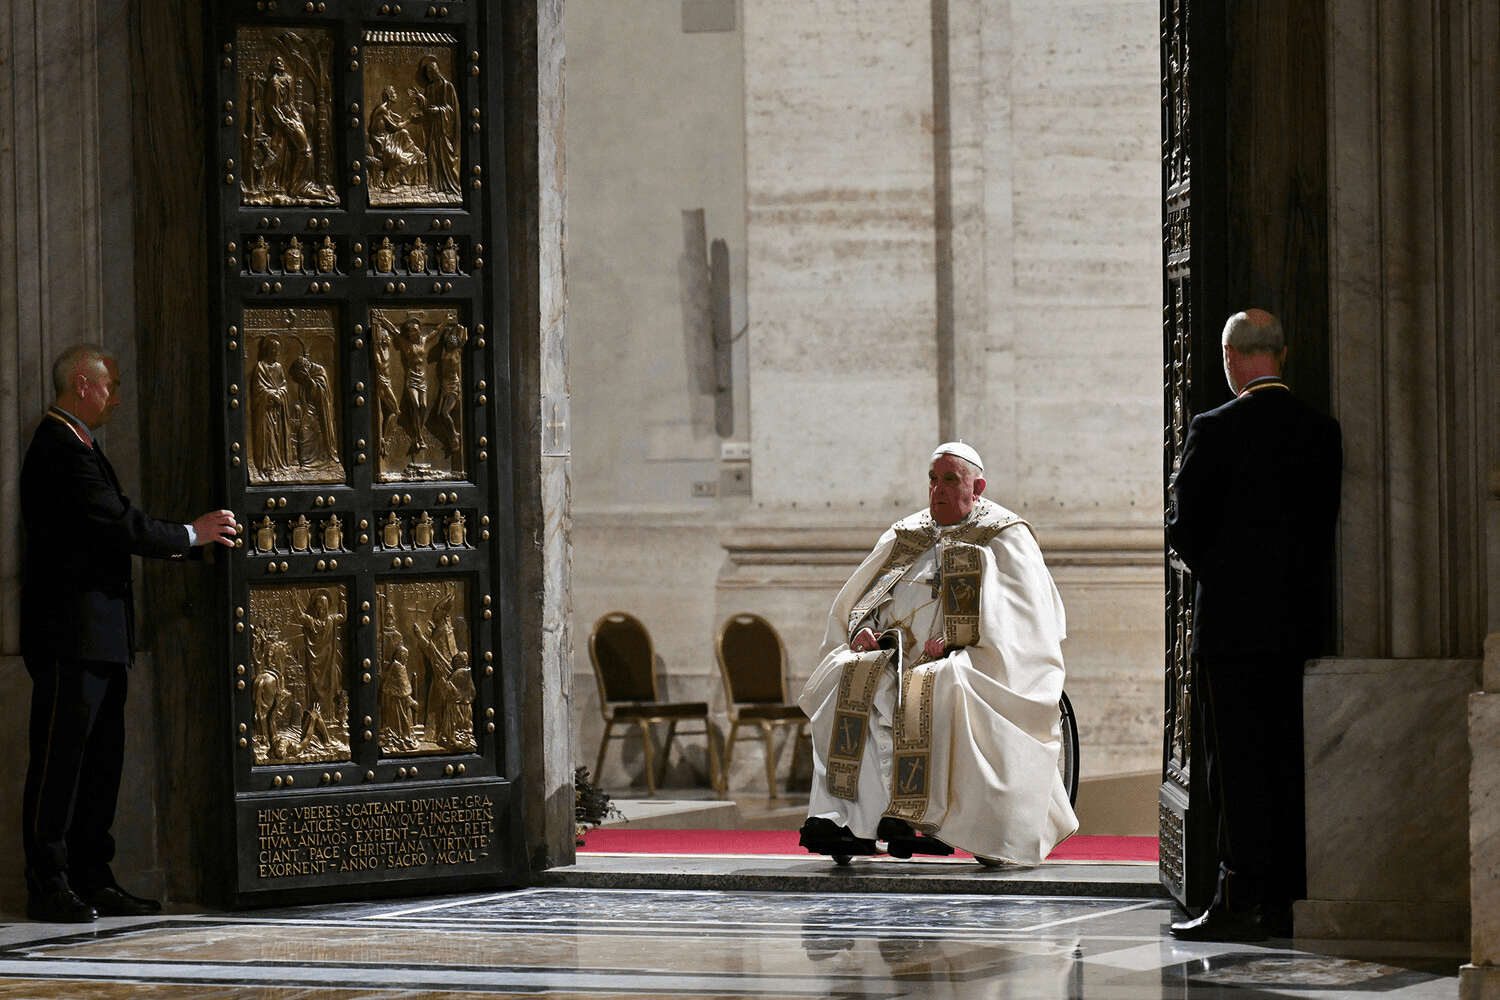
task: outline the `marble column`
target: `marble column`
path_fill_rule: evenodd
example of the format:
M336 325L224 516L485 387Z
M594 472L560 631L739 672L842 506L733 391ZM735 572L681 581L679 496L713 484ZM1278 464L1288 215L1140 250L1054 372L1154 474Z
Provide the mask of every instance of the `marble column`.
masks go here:
M523 573L540 584L533 594L534 606L524 617L535 629L527 638L525 718L539 724L540 740L523 739L527 768L523 793L534 872L574 859L574 735L572 726L571 467L567 333L565 119L563 0L530 0L536 21L534 74L536 98L535 141L537 256L532 274L538 306L535 328L522 327L519 335L537 338L535 383L517 386L518 405L531 408L531 443L517 454L518 487L530 490L521 460L536 461L541 516L518 530L528 550L522 557Z
M1492 678L1479 672L1482 638L1497 630L1497 513L1485 480L1493 479L1496 371L1486 306L1497 294L1495 211L1497 92L1500 86L1500 18L1491 3L1429 0L1327 0L1330 229L1330 372L1333 410L1345 432L1345 481L1336 558L1340 649L1349 661L1326 661L1310 671L1308 681L1309 900L1298 907L1298 935L1465 939L1473 926L1475 966L1465 971L1465 995L1495 995L1497 956L1480 931L1500 918L1486 884L1500 848L1486 812L1498 751L1488 693ZM1371 734L1368 756L1389 764L1363 803L1335 793L1328 783L1347 753L1326 738L1337 729ZM1458 845L1448 832L1410 840L1434 809L1453 828L1470 816L1468 844ZM1362 826L1358 816L1391 793L1390 820ZM1354 829L1377 847L1353 856L1335 843ZM1381 721L1392 698L1423 732ZM1469 774L1467 800L1455 799L1455 778Z

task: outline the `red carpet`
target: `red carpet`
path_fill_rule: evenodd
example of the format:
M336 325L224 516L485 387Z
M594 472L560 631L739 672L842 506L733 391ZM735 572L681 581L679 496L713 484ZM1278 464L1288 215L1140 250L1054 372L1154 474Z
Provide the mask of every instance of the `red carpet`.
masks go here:
M798 844L798 833L794 831L716 830L669 830L596 828L588 833L578 853L632 853L694 855L778 855L809 856ZM1158 838L1143 836L1074 836L1060 844L1047 860L1156 863L1158 859ZM965 852L956 852L956 857L970 857Z

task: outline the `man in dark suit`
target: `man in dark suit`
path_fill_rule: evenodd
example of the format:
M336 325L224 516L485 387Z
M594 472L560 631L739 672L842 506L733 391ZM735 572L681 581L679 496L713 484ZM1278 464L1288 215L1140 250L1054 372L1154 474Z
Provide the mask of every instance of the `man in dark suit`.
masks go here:
M1222 336L1225 376L1237 398L1192 420L1175 480L1166 524L1169 541L1192 572L1195 586L1191 651L1193 723L1206 748L1208 807L1218 818L1219 881L1213 903L1199 918L1172 924L1173 936L1187 940L1257 940L1290 934L1291 901L1305 895L1302 729L1302 677L1305 661L1319 654L1325 618L1326 574L1340 498L1342 451L1338 424L1294 397L1280 375L1286 355L1284 332L1275 317L1258 308L1230 317Z
M204 514L190 525L157 520L139 511L121 491L114 472L92 434L107 422L120 400L118 367L108 352L96 345L78 345L63 352L52 368L57 399L38 426L21 468L20 493L26 552L22 585L21 652L33 685L30 725L30 758L21 808L30 918L50 921L86 923L100 914L125 915L158 912L160 903L134 896L119 887L109 866L115 852L111 832L122 769L127 668L134 656L132 554L182 560L194 545L234 544L234 516L224 509Z

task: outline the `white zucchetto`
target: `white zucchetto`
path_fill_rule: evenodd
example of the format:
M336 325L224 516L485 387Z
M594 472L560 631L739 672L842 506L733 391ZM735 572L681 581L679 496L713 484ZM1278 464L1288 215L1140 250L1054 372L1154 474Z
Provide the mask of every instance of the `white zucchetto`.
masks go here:
M936 461L941 455L948 454L958 457L974 465L979 471L983 472L983 462L976 450L971 446L960 441L943 443L932 454L929 464Z

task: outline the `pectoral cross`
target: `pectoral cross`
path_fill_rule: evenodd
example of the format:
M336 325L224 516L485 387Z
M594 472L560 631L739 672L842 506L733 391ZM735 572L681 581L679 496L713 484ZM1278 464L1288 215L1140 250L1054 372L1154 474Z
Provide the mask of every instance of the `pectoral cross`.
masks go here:
M928 586L931 592L932 599L935 600L940 596L941 588L941 568L939 564L935 562L932 568L931 574L919 582Z

